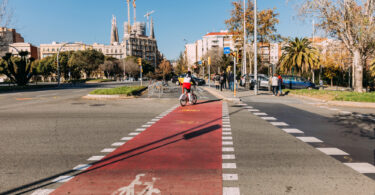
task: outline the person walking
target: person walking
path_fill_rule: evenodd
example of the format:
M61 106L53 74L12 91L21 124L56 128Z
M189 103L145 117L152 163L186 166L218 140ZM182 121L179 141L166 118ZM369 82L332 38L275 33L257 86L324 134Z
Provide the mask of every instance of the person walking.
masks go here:
M225 84L225 78L224 73L221 73L220 76L220 90L221 92Z
M283 80L280 74L278 77L278 89L279 91L278 96L281 96L282 94L282 90Z
M216 74L215 77L214 81L216 89L219 90L220 86L220 78L219 74Z
M234 91L234 75L232 71L229 73L229 74L228 78L230 90L233 91Z
M224 78L223 82L224 84L224 88L227 89L227 75L225 71L223 73L223 78Z
M272 76L272 88L273 96L277 95L278 91L278 78L277 74L274 74L273 78Z

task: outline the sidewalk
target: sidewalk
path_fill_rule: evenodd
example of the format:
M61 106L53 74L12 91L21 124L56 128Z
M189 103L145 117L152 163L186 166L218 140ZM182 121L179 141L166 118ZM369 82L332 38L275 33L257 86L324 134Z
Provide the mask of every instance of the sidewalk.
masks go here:
M215 89L215 87L214 86L208 87L210 86L206 86L202 88L218 98L229 101L238 102L242 99L241 98L252 96L254 93L253 91L245 90L241 87L236 92L236 97L234 97L234 92L230 90L226 89L223 89L222 91Z

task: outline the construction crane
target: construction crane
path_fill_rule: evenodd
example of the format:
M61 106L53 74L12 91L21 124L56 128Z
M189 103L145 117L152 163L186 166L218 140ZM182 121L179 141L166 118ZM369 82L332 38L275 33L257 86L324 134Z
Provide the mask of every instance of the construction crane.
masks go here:
M150 15L154 13L155 11L152 10L152 11L146 13L146 14L143 16L147 18L148 28L150 31L151 29L151 25L149 21L149 19Z

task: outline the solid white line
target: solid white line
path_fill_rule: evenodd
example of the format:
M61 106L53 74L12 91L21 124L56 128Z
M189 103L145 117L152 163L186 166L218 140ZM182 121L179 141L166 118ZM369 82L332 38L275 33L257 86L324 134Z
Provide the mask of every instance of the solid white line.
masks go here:
M81 171L85 170L91 166L90 164L81 164L77 165L77 166L72 169L74 170Z
M39 189L35 191L30 195L48 195L54 191L54 189Z
M285 128L281 130L285 131L287 133L296 133L303 134L304 132L294 128Z
M132 137L124 137L120 140L124 141L128 141L134 138Z
M111 145L112 146L121 146L127 142L116 142Z
M235 155L233 154L223 154L222 157L223 160L231 160L235 159Z
M234 147L223 147L222 150L224 152L234 152Z
M72 176L61 176L57 178L56 178L53 180L51 181L54 182L63 183L68 181L72 179L74 177Z
M101 151L103 153L110 153L116 150L116 148L106 148Z
M98 161L104 158L106 156L93 156L88 159L86 160L89 161Z
M344 151L337 148L315 148L322 152L328 155L349 155L348 153L344 152Z
M222 140L232 140L234 139L230 136L224 136L223 135Z
M322 143L323 141L317 138L313 137L295 137L297 138L304 142L309 143Z
M222 165L222 169L236 169L237 167L236 168L236 163L223 163Z
M367 174L371 173L375 173L375 166L372 165L368 163L343 163L346 165L350 167L360 173Z
M286 123L282 122L269 122L273 125L276 126L290 126Z
M226 181L234 181L238 180L238 175L236 174L223 174L223 180Z
M240 195L240 189L237 187L223 187L223 195Z

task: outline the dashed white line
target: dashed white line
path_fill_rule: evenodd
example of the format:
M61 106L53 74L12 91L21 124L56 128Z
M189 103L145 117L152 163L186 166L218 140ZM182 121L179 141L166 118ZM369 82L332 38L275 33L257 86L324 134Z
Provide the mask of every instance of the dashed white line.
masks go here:
M238 180L238 175L236 174L223 174L223 180L226 181L234 181Z
M152 126L151 125L142 125L143 128L147 128Z
M232 140L234 139L230 136L224 136L223 135L222 140Z
M147 129L143 128L140 128L136 129L136 131L145 131Z
M317 138L313 137L295 137L297 138L304 142L309 143L322 143L323 141Z
M328 155L349 155L348 153L344 152L344 151L337 148L315 148L322 152Z
M267 116L269 114L263 113L253 113L254 115L259 116Z
M120 140L124 141L128 141L134 138L132 137L124 137Z
M223 154L222 157L223 160L231 160L235 159L235 155L233 154Z
M127 142L116 142L111 145L112 146L121 146Z
M54 191L54 189L39 189L35 191L30 195L48 195Z
M271 122L272 125L277 126L288 126L288 124L283 122Z
M233 145L233 142L231 141L224 141L223 140L222 145Z
M232 133L230 132L222 132L223 135L232 135Z
M231 128L224 128L221 130L226 131L231 131ZM229 125L229 127L230 127L230 126Z
M350 167L360 173L367 174L371 173L375 173L375 166L372 165L368 163L343 163L346 165Z
M231 125L221 125L226 128L232 127L231 126Z
M106 148L101 151L103 153L110 153L116 150L115 148Z
M155 124L157 122L151 121L149 122L146 123L148 124Z
M259 112L261 110L255 109L248 109L249 112Z
M236 163L223 163L222 166L223 169L236 169L237 167L236 168Z
M106 156L93 156L88 159L86 160L91 161L98 161L104 158Z
M234 147L223 147L222 150L224 152L234 152Z
M260 117L264 120L278 120L274 117Z
M138 132L133 132L128 134L131 135L135 136L141 134Z
M287 133L294 133L303 134L304 132L298 129L292 128L285 128L281 130L285 131Z
M237 187L223 187L223 195L240 195L240 189Z
M88 164L81 164L77 165L77 166L73 168L73 170L82 171L87 169L92 165Z

